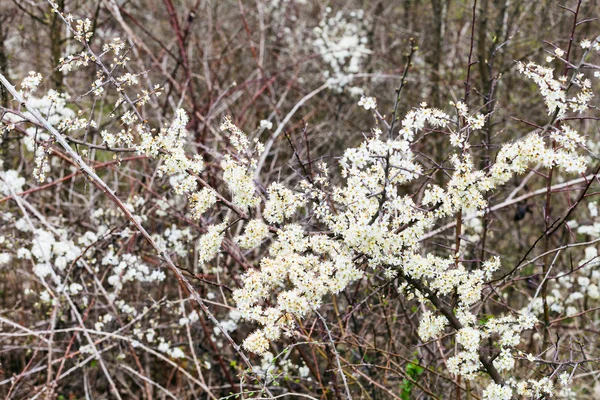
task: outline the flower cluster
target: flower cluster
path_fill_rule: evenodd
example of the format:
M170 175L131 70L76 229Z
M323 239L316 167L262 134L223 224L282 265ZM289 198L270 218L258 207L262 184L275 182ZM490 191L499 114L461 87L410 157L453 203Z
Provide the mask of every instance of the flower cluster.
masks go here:
M43 183L46 179L47 174L51 171L50 166L48 161L47 150L42 146L38 146L35 152L35 160L34 158L35 167L33 171L33 175L38 182Z
M163 128L156 136L141 125L138 126L140 132L141 142L137 147L138 152L154 158L161 156L163 161L158 170L159 176L168 175L172 177L171 183L176 194L188 194L194 192L197 188L196 175L202 172L204 165L201 156L196 155L191 159L187 157L184 147L184 139L187 135L186 125L189 119L184 110L178 109L172 124L167 128Z
M208 228L208 232L200 238L198 242L199 256L199 263L202 265L214 258L217 254L220 248L224 238L225 234L226 222L217 225L213 225Z
M165 279L165 275L163 271L159 270L151 270L148 266L141 262L137 256L132 254L126 254L119 256L110 249L102 260L102 264L113 266L112 270L112 274L108 277L107 281L114 289L113 295L116 300L117 294L122 290L125 283L133 281L144 282L148 282L161 281ZM134 316L136 311L133 311Z
M246 134L242 131L233 123L229 117L225 117L221 126L221 130L231 133L228 138L235 150L235 158L230 155L225 155L220 163L223 170L223 179L226 183L232 195L232 200L234 204L244 211L259 204L260 200L255 194L255 185L253 179L254 171L257 164L256 157L261 154L264 148L260 142L256 141L254 149L251 149L251 144Z
M26 182L25 178L21 177L17 170L10 170L6 171L0 170L0 193L6 196L11 196L12 192L19 193L24 189L22 189Z
M427 341L431 339L437 338L439 334L443 331L447 324L447 319L443 316L434 316L432 312L426 310L421 317L418 332L419 336L423 341Z
M268 226L263 222L259 219L253 219L247 223L245 229L244 234L236 238L236 242L241 248L246 249L252 249L260 245L263 240L268 236L269 232Z
M294 318L302 318L310 311L320 307L323 296L329 293L337 293L347 286L350 282L360 278L363 273L353 265L351 254L345 245L322 236L305 237L301 226L290 224L278 232L276 240L271 244L268 257L261 259L261 270L250 270L243 277L243 288L236 290L233 295L237 305L245 318L259 323L264 326L246 338L243 345L247 350L261 354L267 351L269 341L277 340L284 331L290 331L294 326ZM268 307L260 306L261 302L271 297L273 289L279 286L288 281L291 286L277 295L276 304Z
M83 43L84 42L89 42L93 34L92 27L92 23L90 19L86 18L83 20L76 20L74 39L78 41Z
M372 97L368 97L362 96L358 104L358 106L364 107L366 109L364 110L374 109L377 107L376 104L376 99Z
M525 64L520 61L517 65L518 71L522 73L533 80L538 87L547 107L549 116L550 115L557 111L559 119L565 114L567 108L566 95L562 83L554 78L554 70L549 67L544 67L531 62Z
M567 83L567 77L564 75L557 79L554 78L554 70L549 67L544 67L531 62L525 64L518 61L517 66L518 71L534 81L538 87L547 107L549 116L556 113L556 119L562 119L570 106L572 112L582 112L588 109L588 104L594 95L591 89L591 81L584 77L583 73L578 73L572 77L570 83ZM567 89L572 85L579 87L579 93L575 96L569 99L567 97Z
M252 171L242 163L233 159L230 155L226 155L221 162L221 166L223 169L223 178L227 185L232 195L232 202L241 209L245 211L250 207L254 207L258 205L260 200L255 194L255 188Z
M96 59L95 57L88 54L88 53L84 51L80 53L75 55L69 55L65 58L61 58L60 61L59 71L63 73L67 73L72 71L74 67L78 67L85 66L89 65L90 62L94 62Z
M200 219L203 214L217 202L216 192L211 188L203 188L202 190L192 193L189 197L190 209L192 218L196 219Z
M367 27L364 21L364 11L360 10L347 13L342 12L332 13L331 8L327 8L318 26L313 30L317 37L312 43L325 62L330 66L330 70L324 71L324 75L331 87L340 90L349 83L352 74L358 73L362 64L371 51L367 46Z
M290 218L296 213L297 209L303 205L303 200L301 195L294 193L279 183L272 183L267 190L268 196L268 200L263 211L265 220L272 224L283 223L286 218Z
M103 47L103 54L105 54L112 51L115 55L119 55L121 51L125 48L125 43L121 38L117 37L115 37L109 42L104 44Z
M27 77L22 80L21 86L25 92L22 94L28 95L36 91L38 87L41 83L43 78L41 74L34 71L30 71Z

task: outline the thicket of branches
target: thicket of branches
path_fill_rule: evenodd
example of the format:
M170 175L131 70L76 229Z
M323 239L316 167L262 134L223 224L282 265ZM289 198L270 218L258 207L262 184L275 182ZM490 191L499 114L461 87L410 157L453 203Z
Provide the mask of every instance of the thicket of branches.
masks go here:
M600 113L594 92L600 79L600 7L595 0L544 1L490 0L459 1L165 0L5 0L0 6L0 394L8 399L155 399L286 398L333 399L599 399L600 219L596 197L600 189Z

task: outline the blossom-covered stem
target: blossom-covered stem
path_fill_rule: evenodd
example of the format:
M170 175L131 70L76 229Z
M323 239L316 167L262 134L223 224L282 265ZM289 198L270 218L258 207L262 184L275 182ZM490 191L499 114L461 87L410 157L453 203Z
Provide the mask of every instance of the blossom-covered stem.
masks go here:
M565 91L568 92L574 84L577 76L582 68L587 65L585 61L592 50L597 43L600 43L600 36L597 36L591 43L589 47L585 49L585 50L581 57L580 61L576 67L575 67L571 77ZM569 62L566 62L568 67Z
M490 207L488 212L494 212L514 205L533 197L545 194L547 189L545 187L517 197L508 196L506 200L491 207ZM596 174L592 174L579 178L553 185L551 190L556 191L577 184L586 182L588 184L596 178ZM453 221L436 229L426 233L421 237L421 241L432 238L441 233L456 226L456 221ZM474 216L464 218L465 221L474 218ZM553 230L557 229L560 225L553 228Z
M252 369L253 367L250 361L241 349L239 345L232 339L228 332L216 318L208 308L196 290L190 282L175 265L166 251L159 246L156 242L127 207L99 176L88 166L78 153L71 148L64 136L60 133L40 114L38 110L31 106L2 74L0 74L0 82L11 94L14 98L32 114L57 141L81 168L85 174L89 176L96 186L103 191L118 208L124 213L126 217L159 254L175 276L185 292L189 293L202 310L216 327L217 327L239 355L248 368ZM268 388L265 386L265 391L272 396Z
M137 108L134 103L123 89L123 85L114 78L113 73L114 70L109 70L98 55L92 50L87 40L83 40L82 42L85 46L86 50L91 57L95 64L99 66L110 82L116 87L139 120L140 122L145 120L142 116ZM67 28L72 34L77 35L70 23L65 18L63 14L57 11L57 14L62 20L65 24ZM51 0L47 0L50 6L54 8L54 4Z
M463 329L463 325L456 316L453 309L445 304L436 294L419 280L411 277L406 274L402 274L402 277L411 285L420 291L446 318L452 327L457 331ZM492 361L482 354L480 349L479 360L488 374L496 383L500 385L504 384L504 380L494 365Z
M130 152L134 152L137 150L132 148L116 147L111 147L105 144L96 144L77 139L69 136L65 134L65 137L69 142L88 147L88 148L93 149L105 150L113 152L120 152L125 153ZM15 115L27 121L40 128L44 127L36 121L33 121L20 111L7 108L0 106L0 110L7 113ZM22 131L25 132L25 130Z

